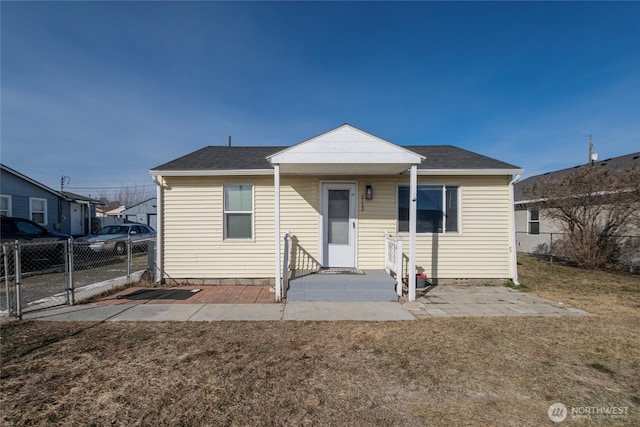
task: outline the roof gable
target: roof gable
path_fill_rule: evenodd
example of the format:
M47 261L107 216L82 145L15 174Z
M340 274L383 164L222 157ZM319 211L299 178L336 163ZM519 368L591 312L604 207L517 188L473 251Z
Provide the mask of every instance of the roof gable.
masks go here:
M272 155L267 158L273 164L388 164L418 164L423 160L423 156L356 128L348 124L344 124L332 130L307 140Z

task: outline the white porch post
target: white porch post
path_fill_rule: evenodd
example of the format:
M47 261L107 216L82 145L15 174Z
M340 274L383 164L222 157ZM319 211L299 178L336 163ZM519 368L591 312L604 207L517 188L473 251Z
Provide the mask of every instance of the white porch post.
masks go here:
M281 253L280 230L280 175L279 166L277 163L274 167L274 200L275 244L275 291L276 301L281 301L282 296L281 265Z
M415 301L416 295L416 237L417 215L417 165L412 165L410 173L410 199L409 222L410 244L409 258L408 275L408 294L409 301Z
M156 185L157 205L156 239L155 270L155 283L160 284L163 282L163 238L164 240L163 225L164 220L163 215L164 210L163 191L163 176L155 176L153 178Z

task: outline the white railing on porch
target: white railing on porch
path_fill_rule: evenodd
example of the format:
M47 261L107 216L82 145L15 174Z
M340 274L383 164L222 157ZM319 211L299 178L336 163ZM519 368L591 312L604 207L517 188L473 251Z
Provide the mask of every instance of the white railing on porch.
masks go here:
M403 264L403 242L401 238L393 237L387 232L385 232L385 271L389 274L394 273L397 281L396 289L398 296L402 296L403 283L402 285L403 274L402 270Z

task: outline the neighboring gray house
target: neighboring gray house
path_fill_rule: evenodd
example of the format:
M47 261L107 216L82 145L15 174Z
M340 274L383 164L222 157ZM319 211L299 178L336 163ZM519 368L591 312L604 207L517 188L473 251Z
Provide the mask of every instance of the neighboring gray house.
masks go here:
M516 183L514 187L515 222L516 232L516 247L518 252L542 255L550 255L550 248L564 236L559 227L545 216L544 212L531 205L532 201L527 199L523 194L523 188L533 184L544 178L550 177L560 179L568 175L579 168L590 167L613 169L627 169L640 164L640 151L626 155L607 159L590 164L586 164L533 176Z
M1 174L0 179L0 215L27 218L41 225L49 230L77 236L85 235L91 232L92 219L96 217L96 206L102 202L87 197L68 192L62 192L56 191L0 163Z
M147 225L151 227L155 230L157 225L157 198L154 197L127 208L121 212L122 217L128 222L133 222Z

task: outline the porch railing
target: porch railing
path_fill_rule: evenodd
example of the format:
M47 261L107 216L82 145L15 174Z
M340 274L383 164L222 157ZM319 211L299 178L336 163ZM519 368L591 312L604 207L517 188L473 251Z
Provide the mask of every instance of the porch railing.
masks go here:
M403 242L401 238L393 237L387 232L385 232L385 271L389 274L395 274L397 282L396 289L398 296L402 296L402 285L403 273L402 269L403 265Z

